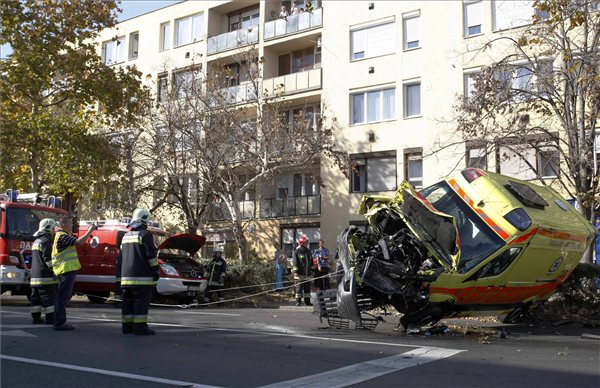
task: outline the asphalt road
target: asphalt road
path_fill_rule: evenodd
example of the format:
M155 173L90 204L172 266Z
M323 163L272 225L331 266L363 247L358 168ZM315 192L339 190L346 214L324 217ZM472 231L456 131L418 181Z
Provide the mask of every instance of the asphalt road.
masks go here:
M235 387L340 387L344 386L375 387L600 387L600 341L581 337L581 333L600 334L598 329L586 329L571 325L556 327L513 326L487 327L465 335L467 321L452 321L453 332L440 335L407 335L394 330L398 319L390 316L373 331L331 329L305 308L267 309L199 309L153 308L150 312L151 327L157 331L157 336L135 336L120 334L120 310L111 305L93 305L77 299L68 306L68 319L77 329L71 332L56 332L45 325L31 325L27 301L23 298L1 296L1 387L127 387L201 386ZM493 334L498 328L506 330L506 339Z

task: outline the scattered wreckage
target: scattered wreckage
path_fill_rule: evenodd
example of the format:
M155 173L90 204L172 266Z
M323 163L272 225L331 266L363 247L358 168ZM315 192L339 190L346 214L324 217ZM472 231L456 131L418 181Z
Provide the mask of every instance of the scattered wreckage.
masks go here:
M405 181L393 197L365 196L357 211L368 219L369 231L364 231L355 226L349 227L338 236L338 288L313 294L314 312L334 327L347 327L352 320L358 328L374 328L380 320L369 311L391 306L401 313L400 323L404 328L434 324L442 318L487 315L497 315L502 322L514 322L530 309L544 302L571 273L595 236L595 229L576 209L551 188L470 167L459 174L417 192Z

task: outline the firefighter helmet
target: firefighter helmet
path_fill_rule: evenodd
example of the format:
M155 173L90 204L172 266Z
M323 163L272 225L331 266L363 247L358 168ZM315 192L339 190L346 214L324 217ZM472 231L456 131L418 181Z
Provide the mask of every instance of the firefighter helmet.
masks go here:
M305 246L305 245L308 241L308 237L306 235L302 235L299 239L298 242L300 246Z
M47 234L53 232L56 226L56 222L54 219L50 218L45 218L40 221L38 230L34 233L34 237L37 237L43 234Z
M131 224L138 223L142 225L148 225L149 220L151 216L150 212L146 209L142 208L137 208L133 213L131 221Z

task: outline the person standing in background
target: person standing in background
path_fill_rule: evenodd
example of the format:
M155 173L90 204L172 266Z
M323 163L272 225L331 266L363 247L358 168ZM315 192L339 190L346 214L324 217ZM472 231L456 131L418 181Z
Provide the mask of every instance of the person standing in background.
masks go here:
M275 287L277 292L283 291L283 278L286 268L286 258L284 253L279 247L277 243L274 243L273 245L275 249L275 255L274 259L275 269Z

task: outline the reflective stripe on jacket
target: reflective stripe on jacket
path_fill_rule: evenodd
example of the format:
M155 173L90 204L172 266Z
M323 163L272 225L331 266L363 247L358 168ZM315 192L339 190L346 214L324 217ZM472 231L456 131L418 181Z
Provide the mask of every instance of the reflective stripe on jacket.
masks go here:
M121 248L121 254L118 263L121 271L117 270L117 278L120 278L121 287L152 286L156 285L155 276L159 269L156 249L154 245L152 234L144 229L135 229L126 233L122 239Z
M52 270L49 266L52 256L52 245L51 236L48 234L43 234L36 239L32 245L32 258L30 274L31 274L30 285L32 287L40 287L42 286L58 284L58 280L56 279Z
M60 236L67 235L67 233L59 230L56 234L55 237L52 250L52 267L54 274L58 276L64 273L75 271L79 270L81 267L76 249L74 245L69 246L62 251L58 252L58 243Z

